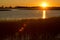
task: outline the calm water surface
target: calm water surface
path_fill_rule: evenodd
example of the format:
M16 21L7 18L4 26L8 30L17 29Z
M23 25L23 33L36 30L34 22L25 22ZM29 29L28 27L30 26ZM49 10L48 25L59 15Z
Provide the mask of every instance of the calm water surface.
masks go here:
M60 15L60 10L22 10L14 9L10 9L13 11L0 11L0 19L15 19L19 18L17 19L21 18L20 19L33 18L48 18L55 17L59 17Z

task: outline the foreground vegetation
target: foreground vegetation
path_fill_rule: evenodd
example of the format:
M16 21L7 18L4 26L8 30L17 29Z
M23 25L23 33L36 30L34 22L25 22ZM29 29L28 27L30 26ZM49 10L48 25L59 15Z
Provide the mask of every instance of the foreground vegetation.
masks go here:
M60 17L53 17L55 18L42 19L27 19L14 21L0 21L0 39L3 40L1 39L6 40L60 40L60 36L59 38L60 32Z

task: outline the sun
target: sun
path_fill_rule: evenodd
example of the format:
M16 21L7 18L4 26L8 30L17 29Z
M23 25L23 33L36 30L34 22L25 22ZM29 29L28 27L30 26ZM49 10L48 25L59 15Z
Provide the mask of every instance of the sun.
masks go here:
M48 6L47 3L43 2L41 5L41 7L46 8Z

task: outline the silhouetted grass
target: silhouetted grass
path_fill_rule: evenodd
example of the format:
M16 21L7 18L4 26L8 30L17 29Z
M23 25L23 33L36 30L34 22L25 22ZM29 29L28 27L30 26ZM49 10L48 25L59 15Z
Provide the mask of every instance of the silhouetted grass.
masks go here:
M7 40L10 36L10 39L14 40L12 39L16 38L14 39L18 40L16 39L20 40L21 39L22 40L22 38L25 40L28 40L28 37L29 35L29 40L60 40L60 38L56 38L58 37L56 36L60 34L60 17L52 17L54 18L42 19L27 19L14 21L0 21L0 39L4 39L7 38ZM27 37L27 39L26 39L26 35L28 35ZM22 36L23 36L24 37L22 37Z

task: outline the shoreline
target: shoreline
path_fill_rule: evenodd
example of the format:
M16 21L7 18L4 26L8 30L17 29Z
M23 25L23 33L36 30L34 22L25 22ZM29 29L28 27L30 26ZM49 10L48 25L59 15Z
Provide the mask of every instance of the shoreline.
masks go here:
M55 19L56 19L60 18L60 17L53 17L49 18L44 18L46 19L40 18L0 18L0 22L3 21L16 21L27 20L45 20L52 19L50 20Z

